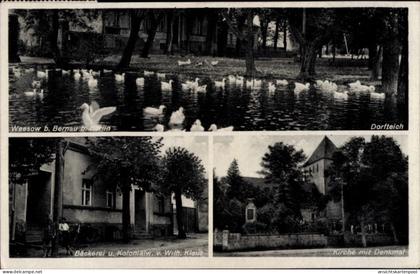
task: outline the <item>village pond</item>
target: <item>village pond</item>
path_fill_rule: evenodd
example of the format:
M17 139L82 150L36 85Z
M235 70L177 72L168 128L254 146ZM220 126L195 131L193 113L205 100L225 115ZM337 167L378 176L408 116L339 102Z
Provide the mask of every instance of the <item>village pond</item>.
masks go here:
M183 106L185 115L183 126L188 132L195 120L199 118L206 131L212 123L220 127L233 126L235 131L280 130L367 130L372 129L372 125L401 125L400 129L407 129L407 106L399 106L392 100L375 99L366 94L349 94L347 99L334 98L332 94L316 90L312 84L310 90L295 94L293 80L286 86L277 86L274 92L268 91L268 82L274 79L263 81L261 89L241 88L226 82L226 89L215 88L214 80L222 80L199 75L165 75L163 79L158 79L155 75L146 77L140 72L126 72L124 81L117 81L113 72L109 71L95 77L97 83L94 87L82 78L76 80L72 72L63 74L61 70L50 70L47 78L37 79L37 69L14 67L19 73L10 72L9 103L9 125L12 132L14 127L26 127L31 126L40 127L43 132L46 125L50 130L55 126L77 128L82 125L82 111L79 107L84 103L98 102L100 107L116 106L116 112L103 117L100 124L108 126L110 131L151 131L159 123L167 127L171 113ZM193 92L189 90L182 90L181 84L188 80L193 81L198 76L200 85L207 85L206 92ZM162 116L147 116L142 112L145 107L158 108L161 104L166 106ZM27 95L33 90L33 80L41 80L39 90L43 88L43 93L36 96ZM161 81L167 82L172 79L173 91L161 91ZM144 77L144 87L136 86L137 77ZM340 85L338 89L345 89L346 85Z

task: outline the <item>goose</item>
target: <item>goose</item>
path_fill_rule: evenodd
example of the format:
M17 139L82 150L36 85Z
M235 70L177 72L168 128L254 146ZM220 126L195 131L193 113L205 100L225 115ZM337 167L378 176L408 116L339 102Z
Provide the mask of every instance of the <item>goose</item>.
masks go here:
M64 70L63 68L62 73L62 75L69 75L70 74L70 70Z
M204 131L204 127L201 124L201 122L198 118L191 127L190 130L192 132L200 132Z
M82 116L82 120L84 128L85 128L89 131L98 131L101 129L101 125L99 123L103 116L113 113L116 109L116 107L109 107L99 108L99 106L94 100L90 105L86 103L82 104L83 105L79 108L83 110Z
M232 75L229 75L228 78L229 84L232 85L236 83L236 77Z
M226 80L224 77L221 81L216 81L215 79L214 83L216 88L220 88L224 89L225 88L225 84Z
M299 93L303 91L305 91L309 90L310 84L308 83L304 84L297 82L295 82L295 85L294 92Z
M93 77L90 77L88 81L88 86L89 88L93 88L97 87L98 83L98 80Z
M190 89L196 89L199 85L199 78L195 78L195 81L188 81L188 79L185 83L188 87Z
M333 93L334 99L343 100L347 100L348 98L348 93L347 91L339 92L336 91Z
M73 69L72 72L75 73L80 73L80 70L78 69Z
M38 93L36 88L35 87L32 91L26 91L24 92L25 96L29 97L33 97L38 95L38 96L42 97L44 92L44 91L42 88Z
M169 80L169 82L163 82L162 80L161 85L161 90L164 91L172 91L172 86L173 80L171 80L173 79Z
M31 86L35 89L39 89L41 86L41 81L33 80Z
M27 68L26 70L25 68L25 73L29 73L34 72L34 68Z
M104 69L103 68L103 73L112 73L113 71L112 70Z
M164 126L162 124L158 124L152 129L155 131L160 132L164 132Z
M156 73L153 71L149 71L145 70L144 73L144 75L145 77L152 76Z
M211 124L211 125L208 130L209 131L233 131L234 127L232 126L221 128L216 128L218 127L214 124Z
M350 83L348 84L350 88L351 91L356 92L374 92L375 90L375 86L371 85L372 86L362 85L361 83L358 79L356 82Z
M100 75L100 72L94 71L91 69L89 72L91 75L96 77Z
M316 88L322 91L329 92L336 92L338 88L337 84L334 83L327 80L324 81L320 80L316 80L315 88Z
M79 80L81 77L81 75L79 71L77 70L74 74L73 76L75 80Z
M119 74L116 73L115 76L115 81L120 82L124 82L125 77L125 73Z
M37 78L44 79L42 78L47 78L47 73L42 71L37 71Z
M218 65L219 61L211 61L211 65L214 66Z
M201 85L203 86L198 86L193 90L196 92L198 92L205 93L207 89L207 85Z
M243 86L244 82L244 78L241 76L237 76L236 78L235 85L241 87Z
M381 100L385 99L385 95L386 97L385 93L371 92L370 94L370 98L372 99L376 99Z
M153 116L158 116L162 115L164 110L167 107L163 105L160 105L159 108L147 107L143 109L143 113L144 115Z
M253 85L253 80L246 80L245 87L246 85L246 88L252 89Z
M276 80L276 84L280 86L287 86L288 85L288 81L284 79L282 80Z
M89 80L92 76L91 73L86 70L82 70L82 75L85 80Z
M158 79L165 79L166 78L166 74L164 73L158 73L156 74Z
M187 83L181 83L181 87L182 91L186 91L190 90L190 85Z
M169 124L172 125L180 125L184 122L185 118L185 116L183 112L184 111L183 107L180 107L179 109L171 114Z
M186 61L184 61L178 60L178 66L186 66L191 64L191 60L189 59Z
M269 82L268 85L268 89L269 93L271 93L275 92L276 88L276 86L271 82Z
M144 86L145 80L143 77L140 77L136 79L136 85L139 86Z

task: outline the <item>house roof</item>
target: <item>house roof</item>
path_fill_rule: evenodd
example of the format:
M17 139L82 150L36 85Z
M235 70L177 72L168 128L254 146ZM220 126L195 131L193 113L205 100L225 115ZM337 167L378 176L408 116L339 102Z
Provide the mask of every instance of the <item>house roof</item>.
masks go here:
M337 149L337 148L333 142L326 136L325 136L318 146L303 166L307 166L322 159L332 159L333 154Z

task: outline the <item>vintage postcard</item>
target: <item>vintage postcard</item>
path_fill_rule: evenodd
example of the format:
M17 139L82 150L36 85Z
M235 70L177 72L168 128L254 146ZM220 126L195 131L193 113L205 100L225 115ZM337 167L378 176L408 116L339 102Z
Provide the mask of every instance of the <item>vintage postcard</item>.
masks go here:
M2 111L0 132L1 170L1 265L10 268L354 268L420 267L419 109L420 4L416 2L339 2L158 2L154 3L77 1L73 2L52 1L47 3L8 1L0 5L1 90L0 101Z

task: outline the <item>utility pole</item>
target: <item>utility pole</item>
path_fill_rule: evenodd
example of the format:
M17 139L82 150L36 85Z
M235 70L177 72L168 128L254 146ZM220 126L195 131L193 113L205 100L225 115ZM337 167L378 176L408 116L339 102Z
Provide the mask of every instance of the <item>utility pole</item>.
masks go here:
M64 169L64 152L65 154L64 142L63 140L59 140L56 145L55 166L54 189L54 193L53 216L53 220L55 229L55 237L52 243L52 253L53 257L58 257L58 226L59 222L62 217L62 203L63 201L62 192Z

